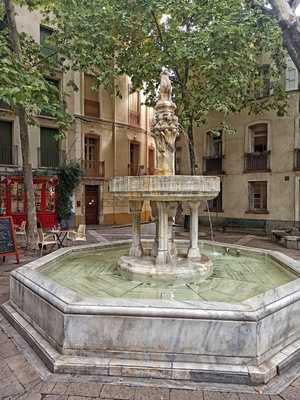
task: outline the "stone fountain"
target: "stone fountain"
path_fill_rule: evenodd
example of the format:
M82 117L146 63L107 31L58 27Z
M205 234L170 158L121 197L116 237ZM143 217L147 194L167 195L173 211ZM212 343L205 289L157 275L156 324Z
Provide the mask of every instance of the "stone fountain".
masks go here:
M131 278L146 279L150 277L160 279L177 279L192 280L196 278L206 279L212 272L212 261L207 257L200 254L198 242L198 212L200 201L212 199L218 195L220 188L219 178L215 177L191 176L175 176L175 142L179 132L179 125L177 116L175 115L176 107L172 100L172 88L168 72L164 70L161 75L159 98L155 108L155 113L151 132L156 144L156 176L118 177L110 179L110 191L121 198L128 198L130 211L132 215L132 244L129 255L121 258L118 266ZM173 223L179 202L186 202L190 210L191 217L190 232L190 245L185 256L178 256L174 238ZM141 213L144 201L150 201L152 214L155 218L156 230L156 236L150 253L143 248L141 237Z
M19 268L10 274L10 300L2 306L3 313L33 347L51 370L57 373L100 375L109 382L113 380L136 379L141 383L150 378L173 387L194 385L201 382L202 387L208 387L210 381L222 385L229 383L243 385L234 387L247 391L246 385L263 385L298 362L300 358L300 263L279 252L233 245L201 241L200 249L198 242L198 208L201 201L213 198L219 192L219 177L174 176L174 146L178 131L178 122L175 113L176 108L171 99L171 85L167 73L162 73L160 93L152 130L156 142L157 160L157 176L117 177L110 180L110 190L117 196L128 199L133 219L133 240L63 248ZM185 202L191 209L190 240L173 240L173 219L179 202ZM144 201L149 201L156 221L156 236L154 241L141 240L140 215Z

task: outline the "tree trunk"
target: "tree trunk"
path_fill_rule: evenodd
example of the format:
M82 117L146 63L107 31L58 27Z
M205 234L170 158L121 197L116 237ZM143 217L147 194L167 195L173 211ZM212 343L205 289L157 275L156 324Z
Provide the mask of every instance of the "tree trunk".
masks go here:
M190 167L190 171L191 175L196 175L196 159L194 146L193 127L193 119L194 118L190 117L189 125L187 130L188 142L189 153Z
M290 4L287 0L270 0L269 3L271 4L273 13L277 19L283 34L283 39L284 45L297 68L300 72L300 21L295 12L295 9ZM299 2L295 2L295 7Z
M24 190L27 196L27 246L30 250L34 250L37 245L37 222L34 192L32 168L28 126L26 116L26 112L23 106L16 106L16 114L19 120L20 130L20 136L22 156L23 168ZM15 16L15 11L13 3L11 0L4 0L6 15L7 15L9 35L12 50L17 57L20 57L21 52L19 38L16 25Z

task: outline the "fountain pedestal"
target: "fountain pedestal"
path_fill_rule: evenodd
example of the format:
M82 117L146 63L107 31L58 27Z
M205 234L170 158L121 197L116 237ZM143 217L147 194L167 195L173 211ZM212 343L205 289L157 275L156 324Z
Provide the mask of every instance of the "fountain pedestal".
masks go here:
M118 177L110 179L109 188L110 192L121 198L128 198L130 206L130 210L133 216L133 236L132 245L129 256L120 257L119 264L122 273L132 280L136 279L143 280L151 278L162 280L172 280L179 279L187 281L206 279L212 272L212 262L206 257L201 255L198 244L198 211L200 200L206 201L213 198L218 194L220 183L218 177L188 176L143 176L139 177ZM177 257L176 244L173 237L173 220L179 202L187 202L191 209L192 219L190 236L190 246L186 256ZM144 201L149 201L156 219L156 237L151 250L142 249L140 226L140 215Z

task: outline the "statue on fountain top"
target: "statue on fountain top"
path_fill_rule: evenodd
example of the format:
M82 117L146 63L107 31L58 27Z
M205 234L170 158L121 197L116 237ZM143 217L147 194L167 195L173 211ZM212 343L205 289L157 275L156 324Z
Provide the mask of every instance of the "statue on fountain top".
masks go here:
M161 81L160 82L160 98L159 96L160 101L171 101L172 93L172 87L168 71L165 70L161 72L160 77Z
M175 142L176 138L179 134L179 128L178 119L175 114L176 106L172 101L172 87L168 71L164 70L160 76L160 86L159 99L155 108L155 113L152 126L151 133L156 145L156 175L174 175L175 171Z

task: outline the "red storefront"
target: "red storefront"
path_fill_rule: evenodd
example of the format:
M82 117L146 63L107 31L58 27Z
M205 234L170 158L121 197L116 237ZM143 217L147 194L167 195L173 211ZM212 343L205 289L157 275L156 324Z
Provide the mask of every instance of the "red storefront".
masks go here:
M24 190L23 177L19 176L1 176L0 181L0 215L5 215L12 216L15 224L20 225L22 221L27 219L26 213L27 203L27 197ZM57 222L56 205L56 189L58 182L57 177L49 177L41 176L39 177L34 177L35 199L38 223L45 229L46 229L56 226Z

